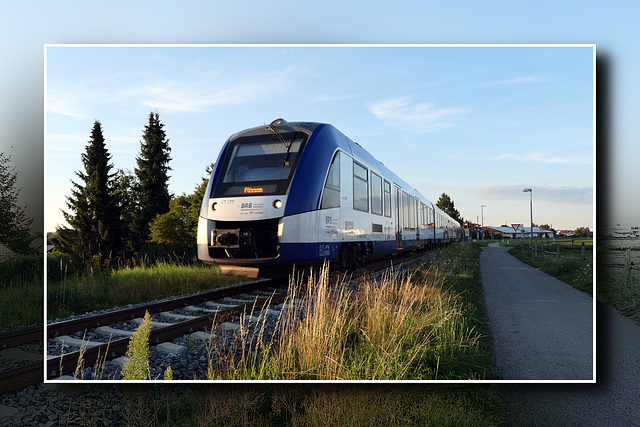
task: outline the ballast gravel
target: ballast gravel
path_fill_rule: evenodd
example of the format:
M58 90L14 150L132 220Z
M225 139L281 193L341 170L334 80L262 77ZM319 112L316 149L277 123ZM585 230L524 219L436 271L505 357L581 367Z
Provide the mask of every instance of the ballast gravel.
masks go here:
M263 327L254 327L244 336L240 337L230 328L219 327L213 332L197 335L187 335L171 341L183 351L172 353L161 352L152 345L149 352L150 379L160 380L152 386L139 386L135 384L102 382L122 380L122 365L117 362L108 362L102 366L87 368L77 373L77 379L86 380L81 382L73 380L29 386L23 389L0 395L0 426L23 426L92 425L117 426L127 424L136 419L142 424L153 419L153 414L140 413L140 402L151 402L158 405L178 399L181 394L190 393L192 385L178 381L206 380L209 364L215 366L222 358L227 359L235 353L239 354L243 342L246 349L254 349L271 342L278 333L278 316L266 316ZM54 355L78 350L72 346L50 340L47 346L48 354ZM70 320L134 306L130 306L92 312L63 319L57 319L48 323ZM88 333L74 336L79 339L108 341L110 336ZM110 327L134 331L139 326L131 321ZM171 323L177 320L159 315L152 316L153 321ZM167 383L163 381L165 371L170 365L174 381ZM394 268L398 271L415 266L415 262ZM29 349L42 355L42 342L39 349ZM195 314L184 309L183 314L191 315ZM12 369L7 365L2 361L3 369ZM352 282L349 286L356 289L357 285Z

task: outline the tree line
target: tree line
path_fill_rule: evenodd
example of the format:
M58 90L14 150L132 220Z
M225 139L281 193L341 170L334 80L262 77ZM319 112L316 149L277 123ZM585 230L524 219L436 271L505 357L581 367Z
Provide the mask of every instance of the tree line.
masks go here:
M144 258L151 261L169 255L186 258L195 256L195 245L198 213L206 185L206 179L198 185L194 194L175 197L168 190L170 151L169 140L157 112L152 112L144 129L134 172L118 169L113 173L112 157L107 148L101 124L98 120L94 121L89 140L81 157L84 170L74 172L78 179L72 182L71 195L66 197L67 209L62 212L69 226L59 226L52 241L57 251L68 254L77 271L102 271L111 267L117 262L124 264Z

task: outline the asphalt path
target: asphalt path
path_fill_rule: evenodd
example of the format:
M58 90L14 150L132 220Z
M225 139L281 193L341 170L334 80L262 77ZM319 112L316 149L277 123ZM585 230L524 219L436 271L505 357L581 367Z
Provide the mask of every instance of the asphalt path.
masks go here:
M496 243L482 249L480 263L485 304L492 336L494 371L504 380L546 380L563 381L568 380L591 381L596 380L593 356L593 300L591 296L523 263L508 253L508 248L501 247Z
M582 427L621 426L640 426L640 323L623 316L613 308L601 302L597 302L596 326L597 342L596 358L597 362L597 384L499 384L498 389L501 393L505 409L501 417L504 426L578 426Z

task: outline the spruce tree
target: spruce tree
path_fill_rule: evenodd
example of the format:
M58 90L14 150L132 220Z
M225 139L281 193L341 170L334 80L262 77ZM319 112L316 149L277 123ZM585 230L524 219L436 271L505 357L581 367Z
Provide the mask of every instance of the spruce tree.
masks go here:
M76 175L80 178L79 182L72 181L72 195L67 197L67 205L69 212L62 211L71 228L62 227L57 230L59 246L62 251L71 254L75 262L85 264L96 256L97 260L96 268L102 269L103 261L112 257L122 250L122 229L121 216L113 192L113 180L114 174L109 174L113 166L109 163L111 156L106 147L100 122L95 121L88 144L85 148L86 152L81 155L84 171L77 171Z
M442 193L436 204L436 205L452 218L462 225L463 221L458 210L455 208L454 203L451 199L446 193Z
M206 175L195 188L193 193L188 195L184 193L171 199L169 212L155 217L150 224L150 240L156 244L160 250L166 253L172 253L176 255L183 255L187 258L196 256L196 249L197 231L199 214L204 195L214 164L212 163L206 169Z
M129 170L118 169L115 176L114 183L114 195L116 199L116 203L119 209L123 225L122 243L125 251L129 256L136 249L135 241L136 237L134 221L138 213L138 199L137 195L139 186L136 176Z
M137 216L134 220L134 224L137 235L137 249L144 248L150 235L149 223L159 214L163 214L169 211L169 204L171 197L168 188L168 171L171 169L168 164L171 159L169 155L170 149L164 128L164 124L160 122L158 112L149 114L149 121L144 130L140 153L136 159L137 165L135 172L138 179L138 211Z
M27 254L33 251L30 244L38 237L38 233L31 235L31 226L33 219L26 216L25 208L17 204L20 189L16 188L18 174L14 167L10 166L10 157L0 151L0 243L4 244L12 250L20 254Z

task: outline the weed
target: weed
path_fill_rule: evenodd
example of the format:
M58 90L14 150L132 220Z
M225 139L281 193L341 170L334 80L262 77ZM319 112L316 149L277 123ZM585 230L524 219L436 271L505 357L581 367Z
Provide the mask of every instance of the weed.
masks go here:
M150 378L150 372L148 359L149 349L149 337L152 325L152 320L150 315L147 310L141 324L131 337L126 354L126 358L122 371L123 380L146 380Z
M472 301L479 301L479 250L460 245L459 249L450 253L438 265L414 274L389 273L381 279L362 282L355 291L344 277L335 284L330 284L328 267L310 276L306 282L294 281L290 284L287 300L278 320L276 339L268 346L260 346L262 328L251 329L244 324L238 335L239 350L222 358L226 364L218 370L210 371L209 379L301 379L340 380L481 379L491 375L488 345L481 339L482 315ZM453 281L462 283L460 292L453 291ZM258 340L247 340L250 330ZM247 342L256 343L254 348L246 348Z

